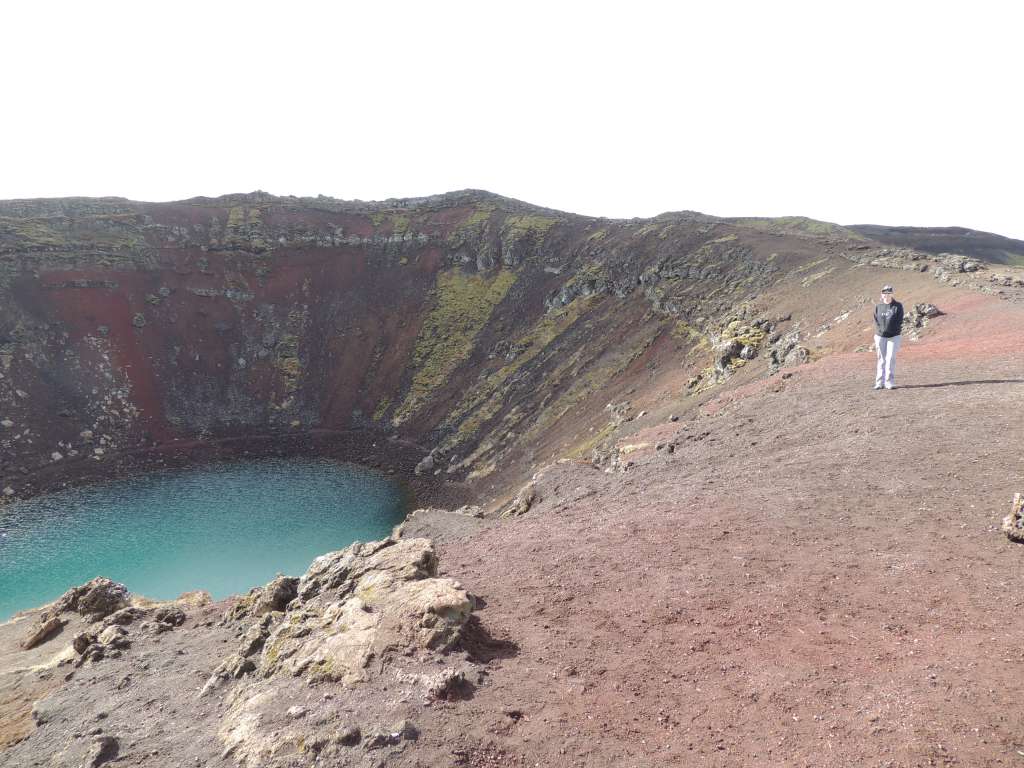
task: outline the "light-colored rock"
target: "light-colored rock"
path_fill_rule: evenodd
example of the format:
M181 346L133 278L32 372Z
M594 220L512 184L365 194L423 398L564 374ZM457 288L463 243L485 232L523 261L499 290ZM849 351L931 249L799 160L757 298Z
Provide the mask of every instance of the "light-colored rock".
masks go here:
M107 763L117 757L119 750L119 743L117 738L107 735L99 735L94 737L88 753L86 759L85 765L89 768L97 768L101 765Z
M317 595L314 606L306 605L293 617L287 616L266 641L261 659L261 671L266 677L282 672L318 680L336 680L350 685L365 680L365 668L369 659L391 649L425 648L444 649L453 643L472 610L468 594L454 580L435 578L436 558L427 539L409 539L399 541L364 558L358 556L347 563L348 574L335 599L328 593Z
M27 650L31 649L47 641L62 629L66 621L56 616L52 616L37 624L21 642L22 649Z
M620 456L628 455L651 447L652 444L648 442L640 442L642 443L629 444L623 445L619 447L619 452Z
M437 577L437 558L430 539L413 538L354 544L345 549L318 557L298 581L296 597L287 602L283 611L266 612L242 637L243 648L225 659L208 681L201 696L232 685L224 700L231 702L220 732L225 753L244 765L263 765L300 731L306 733L313 722L303 701L285 710L273 693L297 677L313 683L335 682L350 687L377 684L388 659L427 665L424 670L436 677L434 663L457 642L474 606L467 592L453 579ZM446 689L462 678L458 669L448 667L443 678L420 681L421 671L412 676L427 696L436 685ZM349 730L337 737L324 737L323 749L334 749L360 742L359 729ZM268 720L286 711L290 722L285 730L264 727ZM417 730L411 726L397 730L399 740L416 738ZM249 672L254 673L241 683L231 682Z
M435 456L433 451L415 465L414 472L417 476L431 472L435 466Z
M119 649L128 647L130 643L127 636L129 632L122 626L114 624L105 628L97 637L97 642L111 648Z
M1024 543L1024 494L1020 493L1016 493L1013 498L1010 514L1005 517L1002 522L1002 530L1010 540L1020 543Z
M84 584L70 589L57 600L54 607L55 614L74 610L94 622L128 606L130 593L124 585L103 577L98 577Z
M262 765L264 757L271 753L276 743L261 727L263 720L262 709L266 706L272 704L274 695L271 691L263 691L249 697L240 698L230 708L224 718L218 735L225 747L221 755L222 759L231 756L242 765Z
M534 504L538 499L538 492L536 482L530 482L522 488L512 502L501 514L505 517L522 515L529 511Z
M254 588L225 614L224 621L234 621L244 618L257 618L274 611L280 612L284 611L289 602L296 597L299 583L298 578L279 575L265 586Z

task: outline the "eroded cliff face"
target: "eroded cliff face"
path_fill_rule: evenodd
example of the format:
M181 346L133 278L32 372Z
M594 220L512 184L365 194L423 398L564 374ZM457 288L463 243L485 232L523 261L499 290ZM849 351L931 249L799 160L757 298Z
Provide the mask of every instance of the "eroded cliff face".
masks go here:
M556 434L561 452L586 452L594 438L566 447L558 424L604 423L603 406L639 375L684 363L698 370L714 363L713 344L727 334L749 299L790 274L844 256L865 259L876 249L845 229L808 221L726 221L690 212L629 221L587 218L536 207L483 192L467 191L428 198L372 203L274 197L261 193L169 203L137 203L116 198L0 202L0 484L9 498L37 491L39 473L63 473L131 451L227 436L353 430L412 441L433 454L426 468L444 478L477 480L501 472L512 460L552 453Z

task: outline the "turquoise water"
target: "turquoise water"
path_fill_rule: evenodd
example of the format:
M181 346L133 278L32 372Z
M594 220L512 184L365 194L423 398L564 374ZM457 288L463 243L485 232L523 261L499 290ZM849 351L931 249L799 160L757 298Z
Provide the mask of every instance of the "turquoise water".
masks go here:
M0 507L0 620L58 597L68 588L100 575L122 582L134 593L157 599L173 598L187 590L206 589L216 598L246 591L280 574L301 575L316 556L360 540L382 539L405 516L407 502L401 487L380 473L353 465L308 459L269 459L213 465L198 469L165 471L52 494Z

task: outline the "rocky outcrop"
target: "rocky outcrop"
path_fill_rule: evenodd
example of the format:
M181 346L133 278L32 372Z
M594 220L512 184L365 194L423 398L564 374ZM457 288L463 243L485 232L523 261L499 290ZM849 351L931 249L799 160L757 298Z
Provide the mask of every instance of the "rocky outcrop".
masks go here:
M502 517L520 516L528 512L539 499L539 494L537 483L532 481L522 487L511 502L502 513Z
M977 259L957 254L940 254L938 258L939 262L932 273L935 278L943 282L958 283L960 278L967 274L978 272L986 267Z
M89 768L96 768L115 759L118 755L120 747L119 740L115 737L107 735L97 735L92 740L89 752L86 757L85 765Z
M806 363L810 358L810 353L808 349L800 344L800 331L793 330L781 335L777 336L768 349L769 372L773 374L782 368L796 366Z
M273 612L282 612L297 595L298 578L279 575L265 586L254 588L236 603L224 618L224 622L234 622L249 618L259 618Z
M437 557L429 539L393 539L359 544L317 558L294 586L294 597L280 609L262 613L233 609L224 616L224 623L237 625L241 644L216 670L199 695L206 697L226 694L230 705L220 729L225 754L247 765L270 765L300 740L322 757L362 744L364 749L385 749L418 737L418 731L410 722L400 727L370 722L348 722L329 728L306 705L287 704L297 682L309 685L339 684L352 692L348 701L356 702L397 680L427 699L443 697L465 679L466 661L450 654L473 610L472 598L455 581L437 576ZM260 605L267 594L281 593L280 579L250 594L249 605ZM284 722L282 729L266 725L272 720Z
M436 578L437 560L430 542L422 538L361 544L318 558L299 581L299 599L270 630L257 667L264 678L283 672L291 675L353 683L365 679L367 663L388 652L424 649L444 651L451 647L472 610L469 596L453 580Z
M1005 517L1002 522L1002 530L1010 540L1019 543L1024 543L1024 494L1017 492L1014 496L1010 514Z
M88 621L93 622L98 621L128 606L130 597L127 588L122 584L114 582L104 577L98 577L84 584L70 589L57 600L53 607L53 612L57 614L69 611L73 611L85 616Z
M47 642L58 635L69 621L60 615L68 612L80 614L89 623L99 622L113 614L116 618L113 623L122 622L126 611L135 611L128 607L130 594L125 586L103 577L98 577L86 583L68 590L50 606L40 614L36 623L21 642L21 649L29 650ZM76 650L79 641L77 637L75 641Z
M21 648L27 651L57 638L72 619L64 614L77 614L83 618L76 620L78 628L70 640L71 656L57 656L65 663L71 663L75 668L111 657L117 658L132 645L132 637L127 627L137 625L133 632L157 635L178 628L186 621L186 614L177 602L141 605L130 605L132 597L124 585L103 577L98 577L88 582L70 589L52 604L41 611L36 622L21 643ZM197 602L210 599L204 592Z
M164 604L129 595L123 586L102 577L72 589L54 603L0 627L0 713L18 718L11 728L0 727L0 745L15 766L38 760L52 764L97 765L148 758L191 765L221 756L232 763L271 768L313 763L334 764L388 759L420 739L422 709L466 695L483 680L481 669L462 645L469 628L469 643L489 643L478 621L470 622L475 600L454 579L438 576L438 558L431 540L419 537L394 538L358 544L318 557L301 577L280 576L219 608L192 594ZM425 519L441 513L477 526L485 524L480 507L456 511L424 510ZM189 718L188 726L164 728L168 718ZM132 732L131 743L117 735Z

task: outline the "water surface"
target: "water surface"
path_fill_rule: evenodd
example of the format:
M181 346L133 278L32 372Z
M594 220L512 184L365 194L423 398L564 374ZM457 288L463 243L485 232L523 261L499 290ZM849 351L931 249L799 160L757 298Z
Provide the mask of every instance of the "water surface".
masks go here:
M68 588L100 575L125 583L130 591L153 598L169 599L189 590L206 589L216 598L246 591L280 574L301 575L315 556L355 542L385 537L408 509L402 488L380 472L324 459L295 459L266 459L213 465L197 469L169 470L76 489L66 490L0 507L0 622L16 611L40 605L59 596Z

